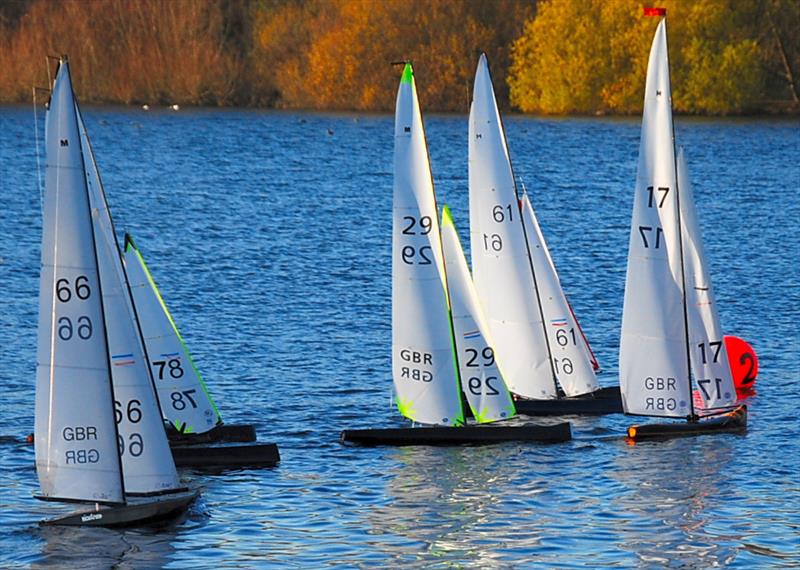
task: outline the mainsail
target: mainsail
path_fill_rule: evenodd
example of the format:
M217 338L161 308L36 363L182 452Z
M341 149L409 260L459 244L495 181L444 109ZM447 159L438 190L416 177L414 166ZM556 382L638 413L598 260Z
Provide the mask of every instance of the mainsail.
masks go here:
M705 410L730 407L736 403L737 397L716 305L696 214L692 188L689 180L684 151L680 148L677 161L678 185L680 192L680 203L685 280L691 368Z
M513 401L502 375L494 353L494 345L475 291L461 244L449 208L445 205L443 209L441 231L455 342L460 372L461 386L474 417L479 424L513 417L516 413Z
M621 334L619 370L624 409L627 413L667 417L687 417L693 415L689 365L686 314L679 219L679 194L677 186L666 28L666 23L663 19L658 26L649 55L639 156L632 217Z
M124 501L122 471L117 446L118 441L104 315L95 244L78 124L78 115L67 62L62 60L56 76L45 123L46 154L47 158L43 213L42 262L40 286L35 413L35 442L36 466L43 498L119 503Z
M180 433L205 433L222 422L220 415L184 342L174 321L165 304L141 254L131 237L125 234L124 257L133 300L139 318L152 373L154 377L162 412L171 425Z
M80 112L76 110L93 223L107 337L110 354L116 418L126 494L152 494L181 488L177 473L165 433L161 412L157 402L153 383L143 345L137 317L131 302L130 293L110 213L92 149Z
M529 198L527 192L523 192L521 209L522 217L524 223L532 262L537 280L539 296L546 330L548 335L553 367L559 383L567 396L576 396L593 392L600 388L592 365L592 355L562 288L551 257Z
M471 254L474 284L494 339L496 353L511 391L530 398L552 399L557 397L556 386L535 280L503 127L497 106L485 54L481 55L476 74L469 120L469 191Z
M412 420L427 424L460 425L464 423L455 358L438 217L422 119L411 65L406 63L401 80L396 101L394 166L392 268L392 368L398 408L401 414Z

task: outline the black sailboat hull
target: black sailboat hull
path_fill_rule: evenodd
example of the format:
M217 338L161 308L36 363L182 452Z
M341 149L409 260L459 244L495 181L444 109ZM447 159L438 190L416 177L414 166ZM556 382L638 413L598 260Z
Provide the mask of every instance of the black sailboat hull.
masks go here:
M257 467L271 467L277 465L280 460L278 446L272 442L265 444L223 445L216 444L201 445L184 445L171 447L173 458L177 467L205 467L228 468Z
M204 443L247 443L256 441L256 431L254 426L250 424L231 425L229 424L221 424L204 433L180 433L173 428L169 428L167 431L168 438L171 446Z
M514 402L518 414L530 416L575 415L601 415L619 413L623 413L621 394L619 386L611 386L602 388L594 393L575 397L566 397L553 400L543 400L519 399Z
M669 438L701 435L715 433L742 433L746 431L747 421L747 409L745 405L741 405L731 411L694 422L680 423L650 424L637 425L629 427L627 431L627 438L631 441L638 441L650 439L665 439Z
M58 518L41 521L42 526L84 526L107 527L142 526L152 525L173 519L186 511L190 504L200 495L195 490L142 500L135 500L124 505L116 506L105 506L95 509L72 513Z
M529 425L517 426L480 426L446 427L392 428L349 430L342 431L340 438L343 443L350 443L368 446L450 445L477 444L489 444L505 442L532 442L553 443L571 440L571 430L568 421L548 426Z

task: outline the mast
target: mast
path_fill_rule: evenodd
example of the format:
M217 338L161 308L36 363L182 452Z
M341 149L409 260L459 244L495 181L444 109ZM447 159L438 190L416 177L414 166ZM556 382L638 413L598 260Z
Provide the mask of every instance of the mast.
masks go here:
M528 233L520 204L520 195L516 179L513 175L514 171L513 164L509 150L508 155L508 160L517 207L520 215L520 221L522 228L525 243L528 256L528 263L530 270L536 296L538 310L541 321L542 332L543 332L552 381L557 397L559 388L558 378L553 360L553 356L538 284L534 267L533 260ZM509 148L506 131L501 113L498 113L498 120L505 147ZM491 82L491 74L487 60L486 66Z
M47 170L43 211L42 264L40 280L40 300L36 404L36 461L43 497L52 500L73 500L125 504L125 489L122 464L118 446L119 433L115 420L115 400L99 263L81 140L78 124L79 108L74 96L67 57L63 56L59 61L46 122ZM80 402L80 397L89 398L90 408ZM74 390L79 384L82 390L79 397Z
M485 54L481 54L476 71L469 121L469 172L470 232L472 256L472 276L496 345L496 350L503 365L509 387L515 394L534 399L554 399L558 397L557 382L548 339L540 337L547 331L535 321L544 319L539 295L541 287L532 269L527 227L516 216L523 216L519 203L519 195L512 169L504 127L498 108Z
M88 209L90 227L92 228L91 235L93 253L95 265L97 269L97 281L98 293L100 301L99 303L104 341L106 346L106 360L108 364L108 379L111 397L111 409L114 410L116 399L114 389L111 366L112 366L105 315L105 310L103 302L102 281L100 278L99 265L97 254L97 241L91 216L91 210ZM124 499L126 494L122 458L118 451L116 454L119 466L120 484ZM80 128L78 128L78 137L79 153L83 175L86 176L86 164L84 160L83 150L83 146L80 135ZM86 194L87 204L91 204L91 200L89 191L88 184L84 182L84 190ZM79 105L77 99L73 97L73 101L75 108L76 119L80 117ZM121 438L116 420L113 424L117 442ZM71 80L71 74L68 74L70 92L74 93ZM66 64L67 60L65 55L63 59Z
M688 421L696 421L697 417L694 410L694 403L692 395L693 389L689 337L688 312L686 290L685 266L683 246L683 234L681 218L680 195L677 159L675 129L673 119L672 124L672 149L675 180L676 212L677 231L678 235L681 277L684 333L685 337L687 381L689 388L689 398L690 414L687 418ZM674 116L673 111L671 89L671 75L669 71L669 56L667 55L668 61L667 70L670 89L669 94L670 115ZM664 10L665 42L667 46L667 54L669 53L668 46L668 35L666 31L666 9Z
M693 414L688 354L687 311L684 264L681 259L681 230L678 223L674 133L665 22L661 20L656 28L648 59L639 154L631 220L619 356L619 369L624 411L628 414L662 417L687 418Z
M114 249L119 260L125 286L128 297L130 307L133 314L133 319L139 339L145 360L145 367L155 396L157 391L150 364L150 360L142 331L137 309L134 302L126 267L121 251L113 218L110 213L102 179L98 168L95 165L94 171L99 183L98 194L103 206L109 214L107 218L110 226L113 239ZM78 113L80 120L80 132L85 139L88 147L89 154L93 159L94 155L91 141L82 119L82 114ZM158 396L154 398L160 417L164 417Z
M537 303L543 331L550 369L555 390L558 394L558 383L549 337L537 281L535 271L533 265L533 258L528 237L527 231L522 214L522 208L517 208L520 212L520 222L522 226L526 247L528 254L529 265L536 295ZM519 196L515 180L514 183L514 190L517 197L517 204L519 204ZM505 129L503 128L503 134L505 140ZM509 154L509 165L510 163L510 152Z

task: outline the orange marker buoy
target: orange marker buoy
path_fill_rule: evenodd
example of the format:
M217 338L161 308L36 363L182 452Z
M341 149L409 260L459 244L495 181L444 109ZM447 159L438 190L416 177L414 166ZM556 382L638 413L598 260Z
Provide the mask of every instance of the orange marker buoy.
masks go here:
M755 352L751 345L739 337L725 335L724 340L725 346L733 378L734 384L738 393L745 393L753 390L755 381L758 373L758 360Z

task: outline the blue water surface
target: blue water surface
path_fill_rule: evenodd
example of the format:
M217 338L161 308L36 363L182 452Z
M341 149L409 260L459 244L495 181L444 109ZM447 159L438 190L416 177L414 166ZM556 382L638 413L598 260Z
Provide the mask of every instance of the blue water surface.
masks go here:
M41 213L34 116L31 107L4 107L0 115L0 568L239 568L402 567L406 568L797 567L800 563L800 473L797 412L800 302L800 127L796 120L676 120L676 138L685 147L724 330L752 342L762 365L746 433L628 445L621 436L631 420L621 415L572 419L574 440L550 446L511 444L482 447L354 448L338 443L341 429L404 425L390 404L390 267L393 124L392 116L311 114L230 110L145 111L132 108L84 108L84 114L117 228L133 233L227 423L255 423L262 440L278 442L283 460L275 469L181 472L203 495L185 519L162 531L40 528L37 521L70 508L33 500L38 487L31 448L20 440L32 430ZM514 169L530 192L563 284L603 368L601 384L616 384L620 322L640 119L544 119L514 116L505 120ZM468 240L466 116L429 116L425 123L439 204L449 203L465 244Z

